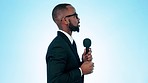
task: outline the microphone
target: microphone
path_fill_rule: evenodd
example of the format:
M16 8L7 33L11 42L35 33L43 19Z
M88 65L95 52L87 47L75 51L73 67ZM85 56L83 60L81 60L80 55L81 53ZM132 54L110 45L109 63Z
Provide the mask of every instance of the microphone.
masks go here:
M89 48L91 45L91 40L89 38L85 38L83 41L83 46L86 47L86 55L88 53L89 49Z

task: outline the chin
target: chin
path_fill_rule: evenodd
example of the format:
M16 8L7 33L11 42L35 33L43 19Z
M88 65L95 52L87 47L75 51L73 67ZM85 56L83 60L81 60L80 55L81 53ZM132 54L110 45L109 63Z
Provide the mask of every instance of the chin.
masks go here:
M77 26L80 27L80 25Z

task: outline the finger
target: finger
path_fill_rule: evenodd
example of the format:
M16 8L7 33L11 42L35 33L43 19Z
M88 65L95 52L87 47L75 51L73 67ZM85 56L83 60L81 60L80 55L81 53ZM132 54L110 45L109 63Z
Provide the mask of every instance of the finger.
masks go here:
M83 55L87 54L86 53L86 49L84 49Z
M91 66L94 67L94 63L92 62Z
M89 62L89 63L90 68L93 64L93 62L91 61L86 61Z
M84 52L86 52L86 48L85 47Z
M90 50L87 54L88 54L88 55L92 53Z
M92 73L93 73L94 67L92 67L91 72Z
M88 60L92 60L92 55L88 55L87 58Z
M90 54L86 56L89 58L92 58L92 55Z
M84 49L84 54L90 54L92 53L91 48L89 48L88 53L86 53L86 49Z
M87 58L88 61L92 61L92 58Z
M86 55L86 49L84 49L84 51L83 55Z
M92 66L94 67L94 62Z
M89 52L92 52L91 48L89 48Z

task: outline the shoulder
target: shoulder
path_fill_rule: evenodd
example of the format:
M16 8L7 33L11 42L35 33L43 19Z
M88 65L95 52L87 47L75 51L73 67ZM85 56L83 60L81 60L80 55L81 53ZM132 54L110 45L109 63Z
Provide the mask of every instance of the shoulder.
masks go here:
M57 38L56 36L50 44L48 48L48 50L55 48L63 48L67 47L68 43L60 36L57 36Z

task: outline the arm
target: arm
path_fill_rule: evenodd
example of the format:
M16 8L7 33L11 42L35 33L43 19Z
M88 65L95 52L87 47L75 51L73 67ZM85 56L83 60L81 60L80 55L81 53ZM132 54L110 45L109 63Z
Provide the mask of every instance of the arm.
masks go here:
M70 71L65 71L65 69L67 62L67 55L65 50L63 49L65 48L59 47L55 47L50 50L48 50L48 52L47 57L48 55L47 62L47 74L48 78L46 79L50 82L55 83L70 83L80 80L81 76L81 74L79 68L74 69Z

